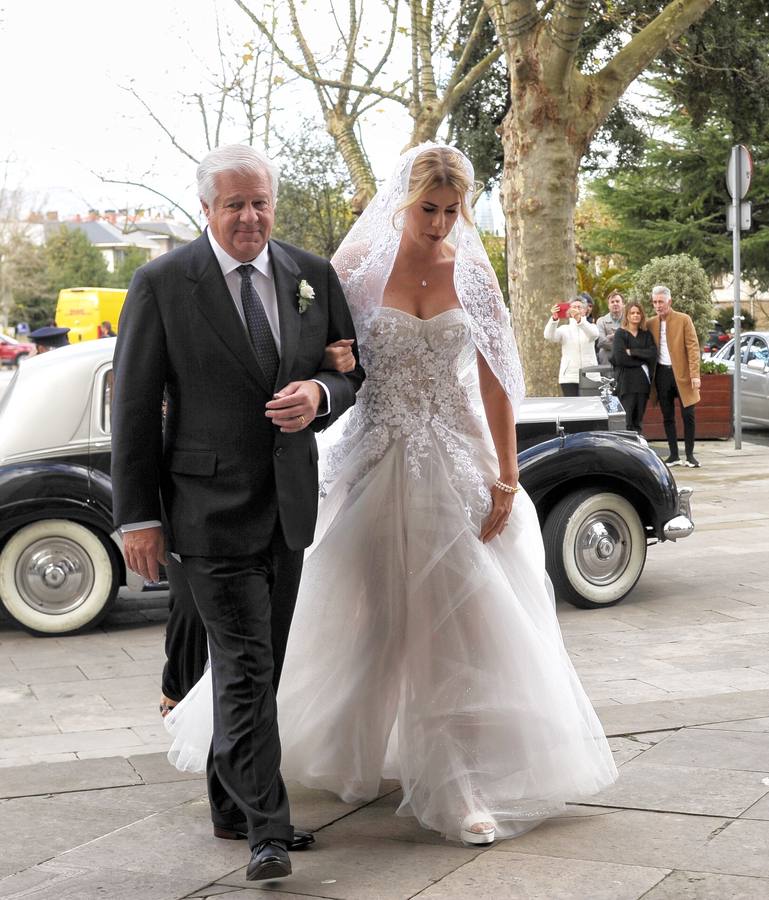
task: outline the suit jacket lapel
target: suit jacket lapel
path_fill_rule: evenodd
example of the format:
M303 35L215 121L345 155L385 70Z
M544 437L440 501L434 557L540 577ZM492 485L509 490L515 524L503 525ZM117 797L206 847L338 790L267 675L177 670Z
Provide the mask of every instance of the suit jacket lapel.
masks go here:
M279 245L271 241L269 245L271 262L277 300L280 330L280 363L276 386L277 390L289 383L289 377L298 346L301 325L298 304L298 288L300 277L300 270L293 258Z
M205 233L195 241L198 246L188 271L188 277L195 282L192 292L192 298L214 331L247 372L269 394L273 394L273 387L268 385L256 358L245 327L238 313L208 238Z

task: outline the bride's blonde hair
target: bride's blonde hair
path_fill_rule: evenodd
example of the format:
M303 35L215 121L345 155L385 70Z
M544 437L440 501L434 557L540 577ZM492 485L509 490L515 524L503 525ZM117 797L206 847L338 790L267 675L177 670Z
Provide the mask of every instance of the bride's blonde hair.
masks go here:
M437 147L426 150L418 155L412 165L407 196L396 212L394 218L420 201L427 193L438 188L449 187L458 192L461 215L468 224L473 224L472 216L467 204L467 197L474 187L474 183L466 168L462 157L450 148L444 147Z

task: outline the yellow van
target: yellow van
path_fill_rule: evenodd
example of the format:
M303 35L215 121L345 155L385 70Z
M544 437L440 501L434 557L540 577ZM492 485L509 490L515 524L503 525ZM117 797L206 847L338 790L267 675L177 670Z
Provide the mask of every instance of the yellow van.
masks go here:
M120 314L127 291L123 289L80 287L78 288L64 289L59 292L55 318L56 326L67 327L71 330L68 335L70 343L99 338L99 325L106 320L111 323L113 331L116 332Z

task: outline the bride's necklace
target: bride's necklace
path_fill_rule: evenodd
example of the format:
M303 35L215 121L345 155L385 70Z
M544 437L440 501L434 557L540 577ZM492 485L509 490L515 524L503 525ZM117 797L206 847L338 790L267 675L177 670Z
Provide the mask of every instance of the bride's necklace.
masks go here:
M421 287L426 288L428 285L428 283L426 279L422 279L421 282Z

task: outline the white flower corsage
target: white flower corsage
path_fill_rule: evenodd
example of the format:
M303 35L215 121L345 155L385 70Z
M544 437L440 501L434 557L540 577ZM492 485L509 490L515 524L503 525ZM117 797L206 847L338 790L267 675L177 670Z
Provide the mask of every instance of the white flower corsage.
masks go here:
M306 280L302 279L299 283L298 292L298 306L300 314L303 314L311 305L315 298L315 293L314 289Z

